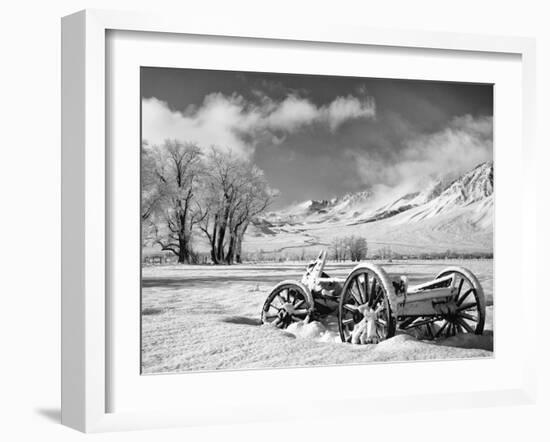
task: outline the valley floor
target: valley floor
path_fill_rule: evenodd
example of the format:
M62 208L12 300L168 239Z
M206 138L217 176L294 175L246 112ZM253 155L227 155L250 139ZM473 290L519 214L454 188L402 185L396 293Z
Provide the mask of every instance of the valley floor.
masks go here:
M260 313L265 298L275 284L286 279L300 279L305 263L273 263L232 266L152 266L143 268L142 297L142 373L181 372L191 370L207 370L284 367L362 363L388 361L422 360L491 357L493 346L493 260L473 260L468 261L410 261L381 263L389 274L406 274L411 284L417 284L433 278L437 272L450 265L462 265L472 270L480 280L487 298L487 316L484 336L464 335L435 342L418 340L410 335L398 332L396 336L377 345L353 345L340 343L336 318L329 318L324 323L296 324L283 331L260 323ZM344 278L355 265L348 263L328 264L325 271L331 276Z

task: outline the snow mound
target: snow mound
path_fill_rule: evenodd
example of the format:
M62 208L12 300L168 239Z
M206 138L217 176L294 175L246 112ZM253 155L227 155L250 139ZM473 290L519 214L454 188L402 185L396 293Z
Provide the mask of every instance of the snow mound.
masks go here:
M308 323L301 321L289 325L285 331L301 339L306 339L315 340L321 342L340 342L340 339L337 333L328 329L325 325L317 321L312 321Z

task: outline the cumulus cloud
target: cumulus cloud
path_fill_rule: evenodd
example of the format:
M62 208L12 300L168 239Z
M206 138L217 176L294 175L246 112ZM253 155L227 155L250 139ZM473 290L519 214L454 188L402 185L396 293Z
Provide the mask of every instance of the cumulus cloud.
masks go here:
M288 132L292 132L303 126L311 124L320 117L320 109L313 105L310 101L293 96L289 96L279 103L275 103L270 100L265 104L260 111L264 116L263 124L268 128L277 129Z
M231 148L236 152L243 155L248 155L253 148L252 144L243 140L240 133L249 131L257 122L257 116L253 113L244 113L242 101L239 97L226 97L219 94L211 94L206 97L201 107L197 109L190 107L184 112L172 111L166 103L155 98L144 99L142 103L142 138L152 144L161 144L167 139L176 139L183 141L195 142L202 146L208 147L212 145Z
M375 117L375 104L373 99L368 98L361 100L352 96L348 96L346 97L338 97L328 105L325 110L326 115L326 119L332 131L334 131L344 122L351 119Z
M446 176L455 176L463 173L482 162L492 160L493 117L483 117L473 118L470 114L461 117L454 118L442 131L427 135L417 135L406 142L403 148L389 156L366 152L348 151L348 155L356 161L358 175L367 186L382 186L389 189L398 187L402 191L413 189L428 178L440 178Z
M219 93L213 93L206 96L199 107L190 106L182 112L171 110L166 103L155 98L147 98L142 100L142 138L152 144L159 144L168 138L195 142L206 147L213 145L230 148L241 155L249 155L253 150L259 138L264 137L276 144L283 143L287 136L313 124L325 125L328 130L334 132L347 121L362 118L375 118L375 101L368 96L355 97L350 95L346 97L337 97L329 104L318 106L307 99L291 94L277 101L265 96L257 96L257 102L250 102L238 94L229 96Z

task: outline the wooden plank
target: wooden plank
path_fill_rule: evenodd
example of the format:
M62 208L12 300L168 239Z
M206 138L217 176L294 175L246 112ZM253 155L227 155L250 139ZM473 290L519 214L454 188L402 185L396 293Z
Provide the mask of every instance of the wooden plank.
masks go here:
M408 293L413 293L419 291L423 291L428 289L433 286L452 279L454 275L450 274L452 275L445 276L425 283L415 286L409 286Z
M423 300L425 301L413 302L408 302L404 305L398 303L397 316L430 316L438 314L435 310L432 304L431 300Z
M408 292L406 296L407 297L403 296L399 298L399 303L401 300L406 298L407 302L415 302L423 300L432 300L440 298L446 298L452 296L452 291L450 287L445 287L447 288L442 288L426 290L418 292Z

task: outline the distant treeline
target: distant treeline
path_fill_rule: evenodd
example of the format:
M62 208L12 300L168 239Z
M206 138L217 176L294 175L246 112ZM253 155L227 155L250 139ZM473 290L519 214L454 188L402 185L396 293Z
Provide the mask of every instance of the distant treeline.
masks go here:
M382 260L386 261L401 260L456 260L479 259L493 259L493 253L489 252L454 252L450 253L442 252L426 253L414 254L390 253L386 250L382 253L376 252L369 256L362 257L359 261L370 260ZM294 249L281 252L275 252L260 250L253 252L244 252L242 258L242 263L260 263L267 262L271 263L284 262L309 262L313 260L318 256L319 248L302 249ZM177 257L171 254L160 253L158 254L144 256L142 260L144 264L151 265L176 264L178 261ZM196 264L209 264L212 262L208 253L196 253ZM333 262L357 262L357 260L352 260L349 255L335 259L329 248L329 260Z
M397 260L402 259L434 260L451 259L493 259L493 252L433 252L431 253L426 253L404 254L395 253L390 257ZM375 254L371 259L378 259L383 258Z

